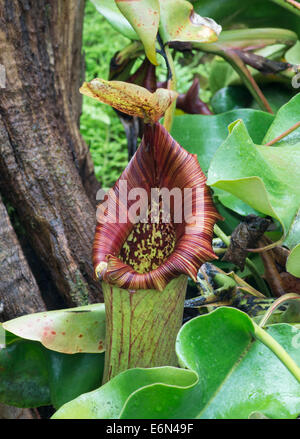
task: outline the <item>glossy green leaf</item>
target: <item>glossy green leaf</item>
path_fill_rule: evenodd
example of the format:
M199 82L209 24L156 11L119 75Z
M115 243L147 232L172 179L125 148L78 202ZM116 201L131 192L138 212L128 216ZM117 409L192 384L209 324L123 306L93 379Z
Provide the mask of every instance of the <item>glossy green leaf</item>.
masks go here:
M237 85L235 84L241 85L241 79L237 73L229 63L219 56L216 56L213 60L211 64L211 71L208 80L209 88L213 95L219 90L230 85Z
M50 404L50 394L48 373L47 358L45 354L45 349L39 343L26 340L19 339L0 350L0 402L19 407L36 407Z
M298 41L295 45L286 52L285 57L286 61L292 64L300 64L300 41Z
M300 94L298 94L294 97L277 112L276 117L271 125L268 130L263 140L263 143L267 143L288 129L300 120ZM281 140L276 143L276 147L281 146L288 146L293 145L300 142L300 129L297 129Z
M252 101L252 96L246 88L242 86L228 86L220 89L215 93L210 102L212 107L213 112L217 114L226 112L231 110L244 108L249 107Z
M67 402L72 400L82 394L88 392L97 388L101 385L104 368L104 353L100 354L65 354L47 350L48 360L49 384L51 403L55 408L58 408Z
M227 137L228 133L227 126L238 118L242 119L253 137L256 143L260 143L273 120L274 116L265 112L248 109L239 109L216 115L209 116L201 115L184 115L175 117L172 129L172 136L186 149L192 153L197 154L199 162L203 171L207 173L211 160L217 149ZM256 211L236 197L229 193L215 187L214 193L223 205L233 210L241 215L247 215L251 213L256 213Z
M151 63L157 65L156 53L156 49L155 45L156 41L156 37L158 30L160 14L160 9L159 0L136 0L132 2L132 0L115 0L118 8L130 23L142 42L144 46L146 54Z
M174 118L171 134L181 145L191 153L197 154L200 165L203 171L207 173L212 158L219 147L228 135L228 125L238 119L242 119L255 143L261 143L268 129L273 121L274 116L265 112L249 109L239 109L230 111L222 114L206 116L207 115L181 115Z
M209 314L193 319L183 326L178 335L176 347L179 362L185 369L166 367L147 369L132 369L122 373L97 390L83 395L60 408L52 418L58 419L69 418L77 418L169 419L200 418L222 419L227 418L247 418L254 412L259 411L265 416L273 418L296 418L300 412L300 385L287 369L269 349L258 341L254 341L252 337L254 329L251 319L245 314L233 308L223 307ZM293 337L299 337L300 331L287 324L281 324L270 327L268 331L286 350L300 365L300 351Z
M160 367L146 369L140 368L130 369L118 375L99 389L95 391L82 395L78 398L66 404L57 411L53 417L55 419L116 419L121 417L126 401L142 389L149 390L154 389L155 399L146 392L144 401L140 412L141 418L147 418L144 413L148 406L148 411L159 409L157 410L164 415L166 410L172 411L177 409L178 401L181 400L186 390L195 385L197 381L197 376L193 371L181 369L173 367ZM136 401L132 401L137 411L140 398ZM159 396L156 396L156 389L160 394L161 399L158 403ZM171 398L166 398L167 394Z
M104 365L104 354L77 354L71 355L50 351L36 341L25 340L7 333L6 340L6 347L0 350L0 402L14 406L31 408L46 405L52 405L56 408L85 392L95 389L101 384Z
M102 14L107 20L115 30L119 32L126 37L133 40L138 40L139 38L137 34L134 30L131 25L118 8L114 0L91 0L98 12Z
M296 276L300 276L300 266L295 257L299 255L300 231L299 221L300 191L299 183L300 175L300 130L296 130L273 146L256 146L242 121L230 125L230 135L218 150L211 163L208 175L208 185L222 189L239 198L255 209L278 220L282 225L287 245L295 249L296 254L291 254L287 267L290 272ZM300 93L287 104L281 108L262 142L264 144L276 137L299 120Z
M287 10L280 6L275 4L271 5L269 1L253 0L245 0L242 2L239 0L222 0L222 3L218 0L196 0L194 3L195 10L201 15L211 17L225 27L233 26L231 24L243 24L249 27L280 27L300 32L300 26L299 17L292 12Z
M221 28L215 21L210 18L205 18L194 12L193 6L189 1L183 0L176 0L176 3L172 0L160 0L160 7L161 17L159 30L164 43L167 43L171 41L178 41L211 42L216 41L221 30Z
M289 86L275 82L268 84L260 86L262 92L267 100L273 112L276 114L280 108L288 102L295 94L295 89ZM257 109L260 107L256 101L252 101L251 108Z
M3 327L8 331L13 333L25 339L40 341L46 348L56 351L71 354L80 352L91 353L99 353L104 350L105 332L105 305L102 303L61 310L37 313L23 316L3 323Z

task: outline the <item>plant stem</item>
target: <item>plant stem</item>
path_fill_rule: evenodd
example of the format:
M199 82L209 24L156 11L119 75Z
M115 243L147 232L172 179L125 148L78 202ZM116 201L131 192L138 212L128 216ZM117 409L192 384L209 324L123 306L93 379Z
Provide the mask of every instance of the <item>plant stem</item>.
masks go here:
M270 249L269 251L263 252L260 255L265 268L264 275L265 279L267 280L271 290L277 298L285 294L285 290L282 278L281 278L277 269L273 252ZM266 241L262 238L260 242L259 240L259 244L263 245Z
M289 300L298 300L300 299L300 295L299 295L296 293L288 293L274 301L263 317L259 324L259 327L264 327L272 314L277 308L285 302Z
M231 49L224 50L224 57L231 65L236 71L239 75L245 84L252 95L259 105L263 111L266 111L273 114L273 111L258 85L252 76L249 70L245 64L235 51Z
M170 71L170 78L168 79L167 88L170 90L176 90L176 77L174 61L170 52L170 48L167 44L164 48L165 53ZM171 105L167 110L165 113L163 125L166 129L169 133L170 132L172 127L174 114L175 113L176 105L176 98Z
M289 47L296 43L297 39L297 35L293 32L284 29L261 28L263 29L238 29L221 32L218 40L214 43L189 43L189 49L197 49L208 53L212 53L222 57L231 64L238 74L262 109L272 113L273 112L268 102L246 66L234 49L243 50L252 50L261 48L275 44L283 44ZM171 45L176 48L176 42ZM293 6L289 5L290 9Z
M300 127L300 121L299 121L287 130L272 140L265 144L265 146L270 146L274 144L285 137L289 134L294 131L298 128Z
M227 247L229 247L230 243L230 237L225 234L220 228L220 227L215 224L214 227L214 233L224 242Z
M123 371L131 368L140 367L177 366L177 359L175 351L175 343L177 334L181 326L187 285L187 276L182 275L172 280L162 292L155 290L142 290L132 291L119 288L102 282L106 313L106 343L105 364L103 382L104 383Z
M280 360L287 368L297 380L300 384L300 369L292 358L288 354L282 346L271 336L264 330L260 327L253 321L254 329L254 333L255 337L271 350Z

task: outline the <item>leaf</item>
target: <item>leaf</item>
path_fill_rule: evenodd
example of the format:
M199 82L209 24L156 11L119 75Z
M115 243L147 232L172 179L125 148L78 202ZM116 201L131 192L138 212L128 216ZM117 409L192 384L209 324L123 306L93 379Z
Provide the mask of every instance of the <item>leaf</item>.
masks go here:
M79 354L69 355L48 350L38 342L26 340L16 337L12 338L10 333L6 333L7 347L0 350L0 402L19 407L31 408L46 405L53 405L57 408L83 393L97 388L101 383L104 365L104 354Z
M126 37L133 40L138 40L139 38L129 22L123 15L120 11L116 4L114 0L91 0L98 12L102 14L107 20L115 30L119 32Z
M203 15L211 17L225 27L230 27L234 24L242 24L252 28L255 27L280 27L293 30L299 33L300 29L300 25L298 17L280 6L275 4L271 5L268 1L254 0L246 0L242 2L239 0L222 0L222 3L218 0L195 0L194 5L195 11Z
M300 173L300 130L296 130L273 146L255 146L243 122L239 121L230 126L230 135L218 150L211 163L208 175L208 185L225 190L239 198L257 210L278 220L282 225L286 244L292 248L300 242L299 223L300 189L299 185ZM262 143L266 143L280 134L299 120L299 113L300 95L298 94L288 103L281 108L269 129ZM300 277L300 265L295 263L293 250L287 266L292 275ZM297 245L294 251L298 253L299 249Z
M283 84L275 83L271 83L260 87L262 92L267 100L273 112L276 114L280 108L288 102L295 95L295 91L289 87ZM257 101L253 101L250 107L255 109L259 108Z
M252 101L252 96L246 88L242 86L228 86L220 89L215 93L211 100L211 105L214 113L223 113L231 110L248 107Z
M292 64L300 64L300 41L296 41L298 42L291 48L286 52L285 57L286 61Z
M215 21L210 18L205 18L196 13L195 12L191 3L185 0L176 0L176 3L172 0L160 0L161 21L159 29L163 42L166 43L173 41L180 41L209 42L207 43L216 41L221 31L221 27Z
M269 128L263 140L263 143L267 143L288 129L293 125L299 121L300 117L300 112L299 108L300 104L300 94L295 95L289 102L281 107L277 113L275 118L272 124ZM286 146L293 145L300 142L300 129L297 129L281 140L276 142L275 146Z
M238 118L243 120L255 142L260 143L273 120L274 116L265 112L248 109L240 109L231 111L217 115L208 116L200 115L185 115L175 116L171 134L182 146L192 153L197 154L198 160L203 171L207 174L211 160L217 149L227 137L228 133L227 126ZM229 193L216 188L214 193L222 203L227 207L242 215L246 215L257 212Z
M104 350L105 332L105 305L102 303L74 308L31 314L20 317L3 323L3 327L7 330L25 339L40 341L46 348L56 351L71 354L79 352L94 353L99 353Z
M186 419L197 418L224 419L241 418L246 419L254 412L259 411L265 416L273 418L296 418L300 411L300 386L292 375L270 350L258 341L252 340L253 326L251 319L244 313L233 308L223 307L211 313L193 319L183 326L178 335L176 347L180 365L188 369L165 367L146 369L130 369L120 374L96 391L85 394L61 407L54 415L54 419L72 418L145 419ZM280 324L270 327L268 331L288 352L300 365L300 352L292 337L299 336L300 331L287 324Z
M39 343L28 341L18 339L18 340L9 345L5 348L0 350L0 402L19 407L36 407L50 404L50 391L48 383L48 375L47 358L45 354L45 349Z
M175 409L185 390L197 382L197 376L193 371L180 369L173 367L167 366L164 367L144 369L140 368L130 369L118 375L110 381L95 391L82 395L78 398L66 404L58 411L54 414L53 419L119 419L127 399L143 388L150 389L161 388L161 401L157 406L158 410L164 410L167 406L170 410ZM151 396L145 394L146 400L143 405L149 405L149 411L157 401L154 402ZM144 406L140 413L144 419ZM168 400L165 398L168 393L172 397Z
M144 118L146 123L158 121L177 96L177 92L170 90L158 88L153 94L143 87L130 83L118 81L108 81L97 78L88 83L85 82L80 89L80 92L85 95L104 103L110 105L118 110L130 115Z
M238 110L232 110L222 114L206 116L207 115L183 115L175 116L171 134L181 145L191 153L197 154L198 160L203 171L207 173L213 156L219 147L228 135L228 130L227 126L238 119L242 119L255 143L261 143L266 132L275 117L268 113L256 110L248 109L240 109Z
M117 7L119 8L122 13L130 23L143 43L147 57L154 65L158 65L156 57L156 49L155 45L157 32L158 31L160 12L159 0L116 0Z
M96 389L101 384L104 368L104 353L98 354L82 354L84 353L70 355L52 351L47 351L48 358L49 384L51 404L57 409L67 402L86 392Z

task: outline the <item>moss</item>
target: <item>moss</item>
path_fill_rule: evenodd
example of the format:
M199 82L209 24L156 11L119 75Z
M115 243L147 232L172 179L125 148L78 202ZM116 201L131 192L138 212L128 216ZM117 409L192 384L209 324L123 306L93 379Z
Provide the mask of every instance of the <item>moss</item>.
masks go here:
M71 279L69 282L71 286L71 288L70 295L72 299L77 306L81 306L88 305L89 302L88 297L88 290L87 283L82 280L82 278L81 274L79 270L76 270L75 274L75 278L76 280L74 283Z

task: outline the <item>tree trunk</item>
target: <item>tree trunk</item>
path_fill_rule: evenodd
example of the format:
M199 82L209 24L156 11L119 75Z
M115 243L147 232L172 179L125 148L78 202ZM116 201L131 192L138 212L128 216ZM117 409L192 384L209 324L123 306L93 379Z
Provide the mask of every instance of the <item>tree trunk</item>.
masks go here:
M79 133L78 122L80 111L80 98L78 89L81 79L81 37L84 0L0 0L0 62L6 70L6 86L0 90L0 190L16 210L29 242L42 268L47 272L57 291L68 305L80 305L101 300L100 286L94 281L91 260L91 251L95 225L95 206L93 202L96 184L89 152Z
M45 306L35 279L29 267L15 233L13 229L7 212L0 197L0 311L0 321L4 321L21 315L46 310Z

